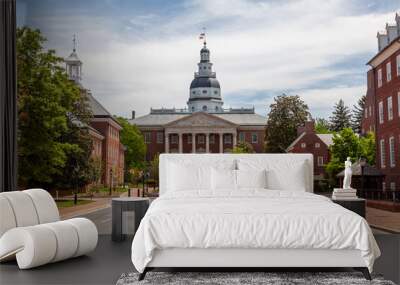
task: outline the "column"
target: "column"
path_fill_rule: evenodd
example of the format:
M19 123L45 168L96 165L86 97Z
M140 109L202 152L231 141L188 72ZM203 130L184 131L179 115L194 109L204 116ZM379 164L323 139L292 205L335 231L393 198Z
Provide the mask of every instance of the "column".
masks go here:
M222 153L223 153L223 133L219 133L219 152Z
M182 133L178 133L179 139L179 143L178 141L179 145L179 153L183 153L183 145L182 138L183 134Z
M169 153L169 133L166 133L165 136L165 153Z
M211 152L209 150L209 138L210 134L208 133L204 134L206 135L206 153L207 153Z
M232 134L233 138L233 146L234 148L237 144L237 134L235 133Z
M192 153L196 153L196 144L195 146L196 138L196 134L194 133L192 133Z

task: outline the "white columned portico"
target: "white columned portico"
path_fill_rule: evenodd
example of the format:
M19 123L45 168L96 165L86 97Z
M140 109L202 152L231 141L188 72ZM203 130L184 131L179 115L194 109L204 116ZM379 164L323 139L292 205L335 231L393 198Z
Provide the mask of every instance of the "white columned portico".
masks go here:
M165 153L169 153L169 133L166 133L165 136Z
M236 147L237 143L237 137L236 133L234 133L232 134L233 140L233 147Z
M192 153L196 153L196 144L195 146L196 140L196 134L194 133L191 134L192 138Z
M209 138L210 134L208 133L206 133L206 153L207 153L211 152L209 150Z
M182 138L183 134L182 133L178 133L179 139L178 144L179 142L179 153L183 153L183 143Z
M222 153L223 153L223 133L219 133L219 152Z

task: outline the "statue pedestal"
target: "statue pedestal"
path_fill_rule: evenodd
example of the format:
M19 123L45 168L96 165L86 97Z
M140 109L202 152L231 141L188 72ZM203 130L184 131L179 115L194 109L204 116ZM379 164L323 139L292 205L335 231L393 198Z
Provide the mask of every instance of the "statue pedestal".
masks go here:
M335 200L350 200L358 198L357 195L357 190L352 188L347 189L339 188L334 188L334 190L332 194L332 199Z

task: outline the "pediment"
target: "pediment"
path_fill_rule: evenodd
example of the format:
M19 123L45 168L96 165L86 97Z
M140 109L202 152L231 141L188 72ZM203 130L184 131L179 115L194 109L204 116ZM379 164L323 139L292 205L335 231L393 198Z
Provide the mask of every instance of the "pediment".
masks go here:
M232 127L237 126L233 123L215 116L214 115L202 112L198 112L200 113L195 113L167 124L168 127Z

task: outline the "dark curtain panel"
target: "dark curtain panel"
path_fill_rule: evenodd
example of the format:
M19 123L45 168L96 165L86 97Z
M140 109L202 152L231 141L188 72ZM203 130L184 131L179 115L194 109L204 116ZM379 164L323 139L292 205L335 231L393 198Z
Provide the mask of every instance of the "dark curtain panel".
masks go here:
M0 0L0 191L12 191L17 190L17 123L16 66L16 48L15 44L16 36L16 5L15 0Z

